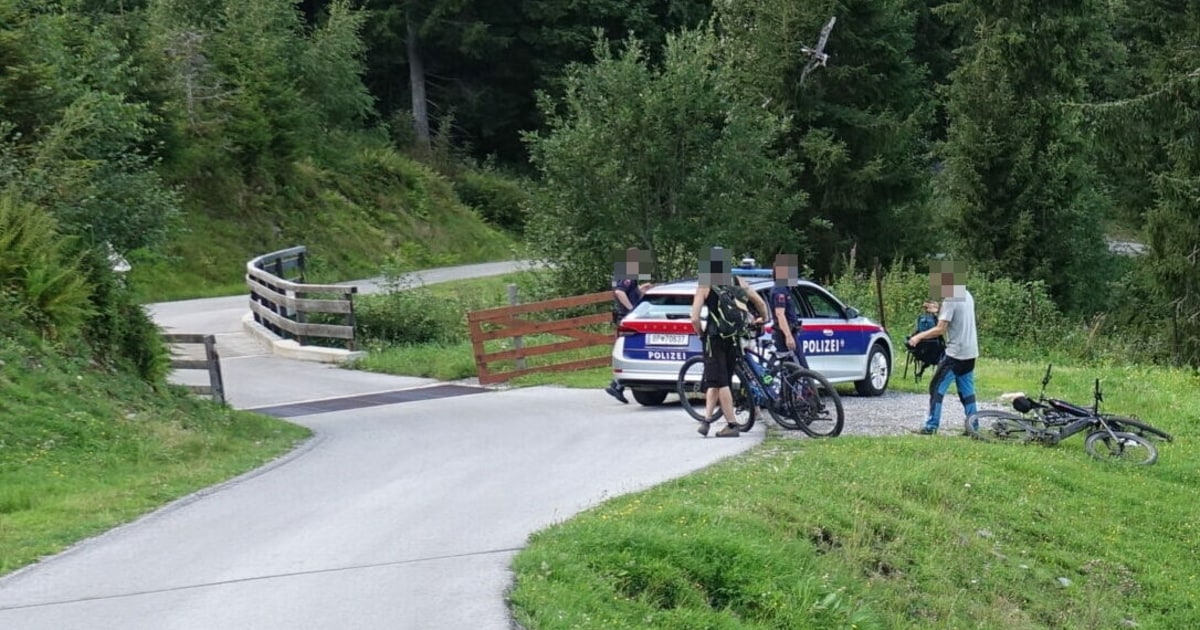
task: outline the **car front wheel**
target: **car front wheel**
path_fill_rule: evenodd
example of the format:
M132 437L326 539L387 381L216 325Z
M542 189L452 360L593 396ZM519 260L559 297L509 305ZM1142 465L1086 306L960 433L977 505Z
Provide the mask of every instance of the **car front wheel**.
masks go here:
M878 343L873 345L868 356L866 378L855 382L855 387L858 394L865 396L881 396L886 390L890 375L890 361L887 353L883 345Z
M644 406L657 406L662 404L667 396L667 392L662 390L632 390L633 396L638 403Z

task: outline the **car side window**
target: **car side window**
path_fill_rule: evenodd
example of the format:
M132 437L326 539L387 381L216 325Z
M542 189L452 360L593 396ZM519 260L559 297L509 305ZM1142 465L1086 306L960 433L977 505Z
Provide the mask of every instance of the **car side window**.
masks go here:
M798 316L802 319L808 318L810 319L814 317L812 310L809 306L800 287L792 287L792 296L798 312Z
M819 318L828 318L845 319L845 315L839 305L828 296L823 293L808 287L802 287L800 291L812 315Z
M768 306L768 312L769 316L767 320L767 324L773 322L774 316L773 317L774 309L770 307L771 303L769 290L765 291L758 291L760 297ZM757 310L751 305L751 310L754 315L757 316Z

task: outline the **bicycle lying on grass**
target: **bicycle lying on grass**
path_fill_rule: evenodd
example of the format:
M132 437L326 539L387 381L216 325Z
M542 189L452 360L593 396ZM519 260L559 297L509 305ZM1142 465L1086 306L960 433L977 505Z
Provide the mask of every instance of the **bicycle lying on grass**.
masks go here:
M788 354L766 356L766 352L775 344L769 339L743 341L742 352L735 359L732 391L736 417L734 421L743 433L753 427L759 408L766 409L776 423L783 428L802 431L811 437L837 437L844 427L844 411L842 402L835 388L821 375L788 360ZM677 390L683 408L697 421L705 420L705 398L706 388L703 384L703 355L688 358L681 368L677 382ZM718 420L724 415L718 406L711 420Z
M1170 434L1135 418L1099 413L1099 406L1103 399L1099 378L1094 381L1094 401L1090 409L1060 399L1046 398L1045 391L1050 379L1052 365L1048 367L1042 381L1042 389L1036 400L1021 396L1013 400L1013 407L1018 413L999 410L982 410L966 418L967 435L985 441L1039 442L1048 445L1054 445L1075 434L1087 431L1084 443L1085 450L1094 458L1143 465L1153 464L1159 455L1154 441L1173 441Z

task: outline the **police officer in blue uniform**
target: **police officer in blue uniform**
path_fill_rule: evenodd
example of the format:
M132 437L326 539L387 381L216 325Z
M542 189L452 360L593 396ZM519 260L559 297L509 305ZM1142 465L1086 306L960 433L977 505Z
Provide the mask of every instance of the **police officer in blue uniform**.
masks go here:
M644 293L653 285L648 282L638 283L639 277L646 277L640 271L641 250L637 248L628 248L626 252L625 260L616 262L612 284L614 297L613 314L613 322L615 326L639 304ZM624 387L614 378L604 390L622 403L629 404L624 392Z
M778 254L775 260L774 267L775 284L769 295L769 303L774 315L774 325L773 338L777 353L791 353L793 360L804 368L809 367L803 353L801 341L801 319L792 289L798 283L798 260L795 254Z

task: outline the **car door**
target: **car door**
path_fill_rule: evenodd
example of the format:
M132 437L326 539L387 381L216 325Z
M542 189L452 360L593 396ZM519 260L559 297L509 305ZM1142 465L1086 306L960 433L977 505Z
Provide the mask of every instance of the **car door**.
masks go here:
M845 308L832 296L820 288L810 285L796 286L799 301L805 313L803 323L802 348L811 367L828 378L843 380L862 376L862 356L866 353L868 338L861 326L850 323Z

